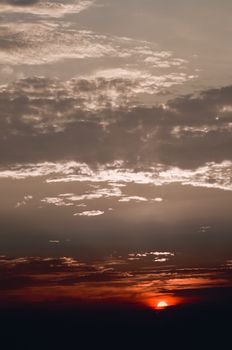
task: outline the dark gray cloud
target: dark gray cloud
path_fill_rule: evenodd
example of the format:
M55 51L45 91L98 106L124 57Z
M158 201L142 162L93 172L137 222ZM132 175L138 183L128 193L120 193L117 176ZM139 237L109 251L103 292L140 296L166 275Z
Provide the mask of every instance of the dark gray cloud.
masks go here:
M14 14L14 21L17 21L19 27L22 22L21 18L22 14L27 14L33 16L35 20L40 18L60 18L65 16L66 14L73 13L77 14L87 9L93 4L95 0L41 0L1 0L0 5L0 11L7 15ZM27 21L26 19L23 23L25 24Z
M39 2L39 0L3 0L3 3L5 3L15 6L24 6L33 5Z
M107 162L121 159L129 163L137 163L148 164L156 162L187 168L193 168L212 161L217 162L231 159L232 132L231 127L232 109L231 105L232 87L227 87L209 90L196 96L192 95L184 96L171 101L164 106L145 107L145 106L130 107L131 97L130 93L134 83L124 79L110 79L97 78L94 80L74 79L68 82L63 82L41 78L27 78L8 85L1 89L0 98L1 120L0 158L2 163L49 161L68 160L72 159L89 163L98 162ZM117 93L117 100L111 100Z

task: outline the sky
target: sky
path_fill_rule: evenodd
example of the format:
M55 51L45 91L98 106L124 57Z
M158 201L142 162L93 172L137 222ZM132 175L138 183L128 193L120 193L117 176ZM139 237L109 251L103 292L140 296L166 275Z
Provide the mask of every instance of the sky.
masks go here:
M231 225L232 189L232 151L231 18L232 2L227 0L82 0L0 0L0 218L1 222L0 245L1 302L35 302L59 300L68 300L79 303L113 299L141 303L150 307L163 297L171 305L198 300L206 290L204 298L210 298L210 290L231 287L232 251Z

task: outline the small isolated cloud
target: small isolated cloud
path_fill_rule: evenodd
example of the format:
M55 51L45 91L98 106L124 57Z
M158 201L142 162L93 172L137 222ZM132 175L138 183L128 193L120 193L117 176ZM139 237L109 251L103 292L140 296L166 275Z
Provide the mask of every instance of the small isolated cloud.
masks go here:
M212 228L212 227L208 225L204 225L200 227L198 232L202 233L206 233L210 231Z
M154 261L157 262L164 263L162 262L166 262L169 260L166 258L155 258Z
M232 260L228 260L227 262L226 260L225 266L229 268L230 269L232 269Z
M33 200L33 196L31 195L26 195L22 201L16 203L15 208L20 208L18 207L25 206L32 198Z
M175 255L175 253L167 251L150 251L152 252L147 252L131 253L128 254L129 257L134 257L141 258L152 257L161 258L174 257Z
M163 200L163 198L158 197L151 200L159 203L161 203Z
M95 216L99 216L104 214L104 211L96 210L92 210L90 211L86 211L78 213L75 213L74 216L86 216L90 217Z
M152 260L152 262L158 263L162 263L167 262L176 255L174 254L176 253L165 251L166 252L152 251L150 252L131 253L128 254L128 260L132 262L135 261L143 261Z
M119 202L128 202L133 201L140 202L144 202L148 201L148 199L144 197L138 196L123 196L120 200L119 198Z
M72 257L62 257L60 258L62 265L64 265L65 266L74 268L77 267L85 266L85 265L81 263L76 259Z

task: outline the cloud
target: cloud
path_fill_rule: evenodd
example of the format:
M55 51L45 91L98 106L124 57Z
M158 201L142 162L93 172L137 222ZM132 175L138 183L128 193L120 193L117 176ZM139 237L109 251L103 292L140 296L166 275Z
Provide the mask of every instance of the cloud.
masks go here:
M164 165L158 164L144 170L129 168L124 166L118 167L114 163L99 167L95 169L91 169L88 165L74 162L54 163L42 163L22 165L18 164L10 169L0 171L0 178L23 179L33 177L43 177L47 183L57 183L82 182L105 183L126 184L130 183L143 184L151 184L156 186L160 186L168 184L176 183L198 187L202 187L219 189L232 191L232 186L231 179L232 165L232 161L225 161L221 163L207 163L203 166L193 170L187 170L175 167L168 167ZM90 192L83 195L72 196L65 198L72 202L93 199L115 197L120 197L121 193L118 189L110 190L101 189L94 192ZM59 205L72 205L71 203L67 203L64 198L53 197L43 199L44 202ZM136 196L125 196L126 201L135 199L144 201L146 198Z
M169 260L175 256L175 253L166 251L164 252L154 251L150 251L152 252L131 253L129 253L128 256L128 260L131 261L146 261L146 262L150 259L151 261L151 258L153 262L162 263L169 261Z
M148 201L148 199L144 197L138 196L126 196L122 197L120 200L119 198L119 202L128 202L133 201L140 202L144 202Z
M0 164L32 163L32 167L40 167L39 163L44 163L43 170L50 166L46 162L63 166L62 162L69 159L81 164L91 173L95 165L111 164L117 160L121 160L125 167L130 169L137 168L144 172L148 168L161 164L171 168L174 177L184 179L189 174L180 170L187 169L198 172L206 171L210 168L214 172L216 168L230 172L232 133L230 108L231 104L232 87L206 91L196 95L185 96L169 101L164 105L145 106L136 101L135 82L129 78L115 79L111 76L107 78L74 79L64 82L54 79L47 79L38 77L23 79L1 87L0 92L0 106L2 113L0 124ZM224 182L229 181L229 174Z
M58 62L68 58L84 59L89 58L97 58L107 56L117 56L116 52L112 46L106 43L98 43L101 39L93 33L84 31L75 31L67 27L65 30L62 25L58 23L49 21L41 21L37 23L27 22L19 23L16 30L15 24L9 22L1 26L1 32L0 41L2 50L0 56L2 64L14 65L23 64L31 65L50 64L54 62Z
M39 0L4 0L1 2L6 3L13 6L26 6L33 5L39 2Z
M161 203L163 200L163 198L157 197L158 198L154 198L153 201Z
M155 94L160 93L161 89L167 89L179 84L182 84L189 80L195 77L182 72L176 73L172 73L159 75L155 75L147 71L117 68L118 69L113 69L101 70L97 71L93 76L86 76L87 78L98 79L103 79L108 82L117 82L117 80L123 89L123 81L125 85L124 89L127 94L130 98L137 94ZM108 92L111 93L111 99L117 97L117 91L113 90ZM128 86L128 90L127 91L126 86Z
M120 115L112 114L119 112L125 115L126 119L128 110L135 115L137 107L138 112L144 113L145 122L147 118L146 114L152 111L150 108L142 107L138 95L141 94L156 94L164 88L182 83L188 79L186 76L177 76L174 74L156 76L138 71L125 70L123 76L119 71L110 77L105 72L99 72L99 76L94 76L79 78L73 78L72 80L64 82L57 79L48 79L41 77L25 78L0 87L0 102L6 105L13 101L15 107L18 111L8 108L8 112L9 118L19 117L23 123L34 128L39 133L44 133L52 131L59 132L71 123L75 121L85 122L93 122L93 118L103 130L114 121L107 118L106 114L112 112L110 116L119 119ZM154 108L154 113L164 114L161 108ZM134 115L135 123L141 121Z
M212 227L207 225L202 226L200 227L198 232L202 233L206 233L210 231Z
M41 202L49 205L53 205L61 207L64 206L86 207L86 203L78 203L81 201L88 201L101 199L118 198L124 197L120 189L115 186L115 188L109 187L111 188L103 188L92 190L86 191L85 193L77 194L72 193L68 194L59 194L58 196L48 197L41 199ZM96 214L96 212L84 212L85 214L88 213ZM79 215L79 213L75 214L73 215Z
M164 79L163 83L169 81L168 87L173 80L181 82L190 79L191 75L186 74L185 69L189 62L175 56L172 52L161 51L157 46L150 42L133 39L94 32L89 30L83 30L77 29L74 23L65 21L65 25L62 21L41 19L30 21L29 19L23 21L19 20L16 27L15 21L4 21L0 26L0 45L1 51L0 55L1 63L12 66L19 65L41 65L73 59L80 60L92 59L101 67L105 65L105 59L116 58L120 61L116 66L107 70L103 70L99 68L100 72L88 73L100 77L119 77L119 72L126 79L129 73L134 79L138 78L138 72L143 67L143 80L148 79L148 85L162 84L162 74L167 75L168 79ZM156 64L146 59L152 55L156 58ZM157 75L157 71L161 73Z
M33 200L33 196L31 195L25 195L23 200L19 202L16 203L15 208L20 208L18 207L25 206L32 198Z
M83 194L77 195L66 196L66 200L70 201L75 202L86 200L91 200L105 198L105 199L115 197L121 197L122 195L122 193L120 189L116 187L114 188L103 188L97 189L93 191L89 191Z
M67 202L62 199L63 198L53 197L48 197L41 199L41 202L48 204L50 204L61 207L66 206L72 206L73 204L74 203Z
M61 257L60 260L61 260L61 264L65 266L73 268L85 266L86 265L82 263L78 261L76 261L78 260L72 257Z
M69 298L78 302L85 300L85 302L102 300L102 302L114 298L121 300L135 301L148 304L163 295L170 295L174 297L188 292L192 296L207 288L210 294L212 288L219 287L231 287L231 276L230 261L226 262L224 266L218 265L207 267L196 266L179 268L175 263L175 255L171 252L145 252L130 253L131 259L126 256L113 255L104 257L99 260L91 260L84 262L72 256L50 257L19 257L11 258L4 256L0 257L1 280L0 287L1 291L0 301L25 300L29 302L51 300L60 300ZM163 260L172 258L172 264L168 261ZM139 260L131 260L138 255Z
M21 14L28 14L41 17L51 17L58 18L63 16L67 14L75 13L76 14L81 12L87 9L94 4L95 0L67 0L63 1L45 0L2 0L0 6L0 12L7 14L11 13L20 15Z
M54 205L60 207L74 206L77 207L87 207L87 201L91 201L112 199L116 199L120 202L129 202L133 201L138 203L141 202L162 202L161 198L152 199L148 197L133 195L134 196L129 196L122 192L120 188L116 186L119 184L115 182L114 187L109 183L107 184L112 186L108 188L93 189L95 190L91 189L83 193L73 194L75 193L65 194L59 194L58 196L48 197L41 199L41 203L49 205ZM107 210L113 210L111 207ZM95 179L93 176L93 181ZM23 204L26 205L26 202ZM78 203L83 202L85 203ZM82 180L79 181L82 182ZM100 185L95 185L98 186ZM76 215L78 214L73 214Z
M99 216L104 214L104 211L96 210L92 210L90 211L86 211L78 213L75 213L74 216L85 216L90 217L95 216Z

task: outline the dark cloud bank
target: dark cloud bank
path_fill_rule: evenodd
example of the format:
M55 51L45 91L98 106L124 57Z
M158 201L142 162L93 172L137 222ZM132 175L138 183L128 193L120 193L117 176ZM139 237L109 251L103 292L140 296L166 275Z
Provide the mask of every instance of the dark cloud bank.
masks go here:
M2 2L6 4L8 4L14 6L28 6L33 5L39 2L39 0L3 0Z
M165 106L155 106L151 107L141 106L130 107L129 96L130 84L125 86L125 81L118 79L109 81L102 78L93 80L75 79L69 82L63 83L57 80L50 80L43 78L29 78L15 82L2 88L0 94L0 108L1 112L0 131L1 135L0 146L0 164L23 162L56 161L70 159L91 163L103 163L119 159L135 164L148 164L157 162L187 168L193 168L203 165L207 162L220 162L224 160L231 160L232 131L231 126L232 110L231 106L232 92L231 86L206 91L196 95L189 95L180 97L168 102ZM117 104L113 106L109 95L112 88L118 93Z

